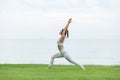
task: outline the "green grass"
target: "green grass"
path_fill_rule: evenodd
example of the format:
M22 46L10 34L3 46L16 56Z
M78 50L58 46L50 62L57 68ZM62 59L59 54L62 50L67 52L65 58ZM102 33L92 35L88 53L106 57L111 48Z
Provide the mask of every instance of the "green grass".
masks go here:
M87 70L85 71L84 71L73 65L69 66L71 65L54 65L51 69L47 69L47 65L35 64L0 64L0 80L120 80L120 66L85 66Z

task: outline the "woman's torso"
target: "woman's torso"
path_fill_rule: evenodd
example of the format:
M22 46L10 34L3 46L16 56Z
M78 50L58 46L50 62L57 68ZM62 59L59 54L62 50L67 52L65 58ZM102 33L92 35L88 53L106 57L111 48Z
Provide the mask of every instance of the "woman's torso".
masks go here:
M60 38L57 43L58 44L58 48L60 51L64 49L63 43L64 41L64 37L60 37Z

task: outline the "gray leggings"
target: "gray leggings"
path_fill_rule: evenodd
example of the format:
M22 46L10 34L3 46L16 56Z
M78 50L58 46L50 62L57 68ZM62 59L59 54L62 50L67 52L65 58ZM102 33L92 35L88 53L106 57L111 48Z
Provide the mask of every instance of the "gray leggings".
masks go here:
M52 66L55 58L59 58L66 57L64 58L70 62L70 63L74 64L79 67L83 69L85 69L84 66L77 63L72 60L66 51L62 50L61 49L60 53L57 53L52 56L50 62L49 66Z

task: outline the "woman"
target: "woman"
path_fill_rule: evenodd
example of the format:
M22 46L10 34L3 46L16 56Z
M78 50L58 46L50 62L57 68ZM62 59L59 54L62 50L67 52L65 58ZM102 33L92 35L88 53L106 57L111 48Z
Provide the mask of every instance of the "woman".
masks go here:
M51 58L50 63L48 67L49 68L51 68L55 58L60 58L65 57L65 59L69 61L69 62L74 64L83 69L84 70L86 69L81 65L78 64L72 60L68 54L64 49L64 48L63 44L66 36L66 34L68 38L69 34L68 36L68 30L67 30L69 25L72 21L71 17L68 21L68 22L64 29L63 28L60 32L61 37L59 39L57 43L59 51L61 52L59 53L54 54Z

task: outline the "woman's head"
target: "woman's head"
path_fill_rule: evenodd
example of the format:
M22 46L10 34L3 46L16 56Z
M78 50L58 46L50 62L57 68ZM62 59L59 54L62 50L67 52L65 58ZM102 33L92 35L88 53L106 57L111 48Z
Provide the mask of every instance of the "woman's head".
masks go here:
M65 36L67 35L67 39L69 36L69 31L67 30L66 29ZM63 34L61 33L65 30L63 28L60 33L61 36Z

